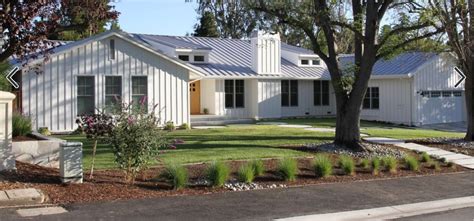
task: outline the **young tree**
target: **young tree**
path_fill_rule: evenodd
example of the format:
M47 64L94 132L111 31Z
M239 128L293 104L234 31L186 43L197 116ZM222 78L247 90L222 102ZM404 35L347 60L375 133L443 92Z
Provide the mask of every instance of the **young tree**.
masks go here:
M193 36L202 37L219 37L219 33L217 27L216 21L213 14L211 12L207 11L201 16L199 24L196 24L195 29Z
M445 32L448 39L448 45L451 51L456 55L459 67L466 76L465 83L465 94L467 113L467 132L465 138L468 141L474 141L474 89L473 91L474 83L474 0L430 0L428 6L429 9L433 11L434 18L436 22L440 22L445 28Z
M430 28L433 24L426 12L418 8L418 4L414 1L376 0L370 0L362 1L358 0L346 1L320 0L304 0L296 2L260 0L252 6L256 10L268 13L276 17L281 21L304 31L310 40L313 50L325 63L331 76L332 85L335 91L337 114L335 143L356 150L369 150L360 141L360 133L359 129L361 108L373 67L376 61L387 56L392 52L414 41L433 36L441 32L441 30ZM354 51L354 67L351 72L347 73L338 61L338 47L336 39L336 30L341 28L349 29L354 35L353 47ZM413 16L409 25L400 26L385 34L383 38L379 39L380 24L389 10L407 11ZM386 45L391 36L414 30L421 30L418 35L409 38L398 44L391 46L391 50L381 51L380 49ZM345 19L340 19L338 7L346 5L348 9L343 15ZM327 47L324 51L322 46Z

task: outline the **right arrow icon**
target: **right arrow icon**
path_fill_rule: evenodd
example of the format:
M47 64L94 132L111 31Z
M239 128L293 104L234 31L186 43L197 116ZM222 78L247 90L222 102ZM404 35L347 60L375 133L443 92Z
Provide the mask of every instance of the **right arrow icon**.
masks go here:
M454 67L454 69L461 77L461 78L455 85L455 87L457 87L464 81L466 77L464 73L457 67Z

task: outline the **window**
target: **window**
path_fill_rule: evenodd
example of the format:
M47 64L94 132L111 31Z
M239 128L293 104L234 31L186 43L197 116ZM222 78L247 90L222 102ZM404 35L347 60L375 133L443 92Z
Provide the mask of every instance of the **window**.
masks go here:
M178 58L183 61L189 61L189 56L187 55L178 55Z
M122 89L122 80L121 76L106 76L105 81L105 100L106 110L104 111L111 113L115 113L120 110L121 103Z
M309 60L305 59L301 60L301 65L309 65Z
M462 96L462 92L460 91L453 91L453 95L456 97L461 97Z
M298 106L298 81L296 80L282 80L281 83L281 105L284 106Z
M321 63L320 64L320 59L315 59L313 60L312 61L312 65L320 65Z
M442 91L442 97L451 97L452 95L452 91Z
M132 101L133 107L135 110L140 108L144 108L146 112L147 108L147 77L145 76L132 76Z
M224 84L225 96L225 108L242 108L245 106L244 103L245 102L244 95L245 86L244 85L244 80L225 80Z
M314 96L314 105L317 106L325 106L329 105L329 81L324 81L316 80L313 82Z
M379 109L379 88L377 87L370 87L368 88L363 101L363 109Z
M440 97L441 96L441 92L439 91L431 91L430 96L430 97L435 98Z
M77 113L78 115L87 114L93 114L95 111L94 85L94 77L92 76L81 76L77 77Z
M115 58L115 40L113 39L111 39L109 43L110 52L109 57L112 60L116 59Z
M195 55L194 58L194 62L204 62L205 60L204 56L202 55Z

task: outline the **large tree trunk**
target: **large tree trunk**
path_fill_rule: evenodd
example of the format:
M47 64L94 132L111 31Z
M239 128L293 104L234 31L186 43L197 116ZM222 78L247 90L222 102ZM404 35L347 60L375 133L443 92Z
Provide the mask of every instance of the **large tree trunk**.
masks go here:
M360 142L360 128L359 130L360 122L360 108L353 108L348 105L344 106L345 105L338 105L337 111L336 124L336 133L334 141L336 145L342 145L348 148L359 151L363 151L364 150Z

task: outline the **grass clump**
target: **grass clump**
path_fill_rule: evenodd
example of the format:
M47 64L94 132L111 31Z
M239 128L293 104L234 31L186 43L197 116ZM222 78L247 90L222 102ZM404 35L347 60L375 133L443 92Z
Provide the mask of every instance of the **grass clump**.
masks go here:
M405 166L408 170L415 171L419 171L419 162L415 157L411 156L405 156L404 160L405 164Z
M255 172L252 164L247 164L240 167L237 173L238 180L241 182L248 183L252 183L255 177Z
M383 164L387 171L388 171L393 174L397 172L397 170L398 162L396 158L392 156L387 156L382 159Z
M213 162L208 169L207 173L207 177L210 182L212 186L219 187L223 186L228 179L230 174L230 170L228 166L225 163L221 162Z
M188 182L188 173L185 167L184 167L180 165L167 165L165 169L161 176L168 180L168 182L172 185L174 189L180 189L186 187L186 186Z
M322 177L322 178L330 176L332 174L332 170L333 168L332 163L329 157L325 155L317 155L315 159L313 165L314 171L316 176L318 177Z
M345 155L342 155L339 160L339 164L341 168L345 175L354 175L355 171L355 166L353 158L349 156Z
M433 160L433 161L430 162L430 168L435 170L436 171L440 171L441 169L439 162Z
M286 158L282 160L279 163L277 171L280 176L286 181L295 181L298 171L297 161L295 159L291 158Z
M378 175L380 171L381 163L381 162L380 158L376 157L372 159L371 164L372 171L373 175Z
M22 113L17 112L13 112L12 119L12 136L14 137L21 136L25 136L28 134L32 132L32 120L30 116L21 114Z
M252 161L251 165L253 169L254 173L254 176L260 176L264 174L265 173L265 169L264 164L262 160L256 160Z
M425 162L426 163L431 161L431 159L430 155L426 152L422 152L421 155L421 162Z
M370 167L370 160L368 159L362 159L359 164L359 166L363 168L364 169L369 169Z

